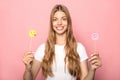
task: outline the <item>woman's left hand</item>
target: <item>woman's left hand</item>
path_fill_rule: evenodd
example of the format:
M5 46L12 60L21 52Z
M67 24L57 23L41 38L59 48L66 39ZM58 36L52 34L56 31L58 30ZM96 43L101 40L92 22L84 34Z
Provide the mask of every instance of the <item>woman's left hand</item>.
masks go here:
M90 62L90 68L91 70L95 70L100 67L102 66L102 62L100 57L98 51L94 51L91 55L91 57L88 61Z

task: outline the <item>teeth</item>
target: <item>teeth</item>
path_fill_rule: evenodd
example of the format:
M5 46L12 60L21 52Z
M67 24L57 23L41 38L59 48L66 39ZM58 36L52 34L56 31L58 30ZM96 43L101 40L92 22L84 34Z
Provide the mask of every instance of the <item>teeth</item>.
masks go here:
M57 30L62 30L63 28L64 27L61 26L57 27Z

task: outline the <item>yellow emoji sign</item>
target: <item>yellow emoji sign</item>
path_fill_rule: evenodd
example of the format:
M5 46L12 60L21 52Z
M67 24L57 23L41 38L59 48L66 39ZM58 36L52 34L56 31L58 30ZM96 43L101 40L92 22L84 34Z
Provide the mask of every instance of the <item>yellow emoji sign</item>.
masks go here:
M31 37L32 38L36 36L37 32L34 30L30 30L29 33L29 37Z

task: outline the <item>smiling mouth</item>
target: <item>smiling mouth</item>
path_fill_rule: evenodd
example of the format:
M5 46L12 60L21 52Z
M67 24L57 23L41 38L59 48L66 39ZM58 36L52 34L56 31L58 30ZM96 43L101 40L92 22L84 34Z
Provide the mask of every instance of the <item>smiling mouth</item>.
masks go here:
M59 26L55 28L58 30L63 30L65 28L63 26Z

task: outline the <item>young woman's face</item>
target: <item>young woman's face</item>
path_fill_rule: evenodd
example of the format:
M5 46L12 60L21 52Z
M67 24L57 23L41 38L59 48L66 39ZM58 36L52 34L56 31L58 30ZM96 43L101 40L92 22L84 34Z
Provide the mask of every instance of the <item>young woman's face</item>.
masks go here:
M62 11L58 11L54 14L53 19L53 23L52 21L54 31L58 34L61 35L65 33L67 29L67 25L68 25L66 14Z

